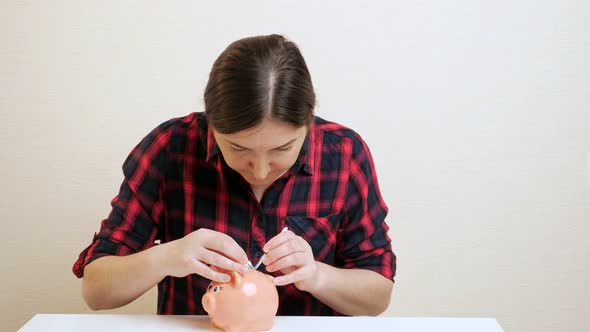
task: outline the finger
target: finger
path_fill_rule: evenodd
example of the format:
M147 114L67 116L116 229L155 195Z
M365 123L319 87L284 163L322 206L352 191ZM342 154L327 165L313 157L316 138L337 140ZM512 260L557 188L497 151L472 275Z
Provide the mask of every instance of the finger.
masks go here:
M296 236L292 231L288 230L280 233L267 242L263 248L263 251L267 253L284 243L296 237Z
M248 260L247 256L243 249L239 246L235 240L229 236L229 235L214 231L211 231L211 235L208 237L204 243L204 246L209 249L213 250L237 262L245 265Z
M193 272L213 281L225 283L230 281L231 279L230 275L220 272L214 270L202 262L195 258L191 259L194 267Z
M263 261L263 263L267 266L272 264L276 261L284 257L292 254L298 252L304 252L305 248L300 241L297 241L295 237L283 243L282 244L268 251Z
M309 273L310 267L302 267L282 276L276 277L273 280L276 286L282 286L298 282L303 280L307 278Z
M266 265L266 269L268 272L272 272L285 269L289 267L298 267L304 265L306 261L306 256L304 252L295 252L295 253L285 256L277 260L270 265Z
M222 270L230 271L245 272L245 265L234 261L214 251L203 248L197 256L198 260L205 263L218 268Z

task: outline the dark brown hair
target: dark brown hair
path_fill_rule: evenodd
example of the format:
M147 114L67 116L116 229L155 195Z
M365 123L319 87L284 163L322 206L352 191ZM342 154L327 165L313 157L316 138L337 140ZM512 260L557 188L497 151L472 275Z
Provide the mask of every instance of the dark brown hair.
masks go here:
M303 56L296 45L282 36L274 35L249 37L232 42L219 56L212 67L204 94L205 110L209 124L222 134L229 134L253 127L261 123L265 117L269 117L289 123L297 127L308 126L312 122L315 103L315 95L310 75Z

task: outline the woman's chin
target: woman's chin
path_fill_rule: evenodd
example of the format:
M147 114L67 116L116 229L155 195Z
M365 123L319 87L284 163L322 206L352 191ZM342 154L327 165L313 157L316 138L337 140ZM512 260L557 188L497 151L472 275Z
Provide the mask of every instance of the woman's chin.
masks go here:
M271 185L278 177L276 178L272 178L272 180L271 181L271 177L261 180L256 179L249 177L245 177L246 180L251 186L256 187L267 187Z
M258 180L246 179L249 184L254 187L265 187L269 186L272 182L271 182L264 180Z

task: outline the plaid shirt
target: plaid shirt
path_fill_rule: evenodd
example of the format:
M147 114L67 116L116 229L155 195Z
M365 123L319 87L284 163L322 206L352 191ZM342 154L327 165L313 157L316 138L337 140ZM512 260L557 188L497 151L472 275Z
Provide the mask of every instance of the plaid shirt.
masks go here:
M73 267L74 274L80 278L86 265L97 258L107 255L129 255L156 245L157 240L163 243L179 239L200 228L212 229L229 235L242 247L253 262L257 262L265 243L277 234L285 226L309 242L316 260L336 267L369 269L393 280L397 260L391 249L387 226L384 221L388 210L381 197L370 152L360 137L353 131L340 125L315 117L297 160L291 168L268 188L260 202L255 198L249 185L238 173L227 166L208 126L204 113L193 113L188 116L167 121L148 134L132 151L123 164L124 179L119 193L111 202L112 210L89 246L82 251ZM210 281L198 275L194 274L181 278L166 276L158 285L158 314L206 315L200 301ZM277 315L340 315L307 292L299 291L294 285L278 287L280 303Z

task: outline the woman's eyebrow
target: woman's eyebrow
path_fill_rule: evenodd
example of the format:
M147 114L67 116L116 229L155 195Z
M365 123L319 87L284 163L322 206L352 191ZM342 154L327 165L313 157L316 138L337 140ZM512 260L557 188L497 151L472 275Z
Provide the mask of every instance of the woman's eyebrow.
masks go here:
M226 139L227 142L237 148L246 150L250 150L251 149L242 146L236 143L232 142L231 141Z
M271 149L274 150L282 149L288 146L294 142L296 141L296 139L292 139L292 140L278 147Z

